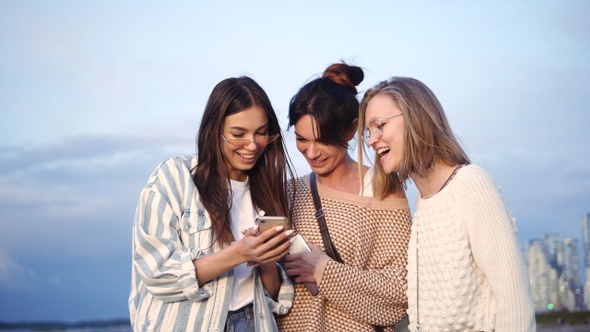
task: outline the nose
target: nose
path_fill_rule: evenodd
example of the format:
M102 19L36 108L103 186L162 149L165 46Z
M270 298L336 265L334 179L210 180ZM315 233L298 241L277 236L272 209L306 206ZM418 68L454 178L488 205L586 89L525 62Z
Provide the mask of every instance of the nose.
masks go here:
M250 151L254 151L258 149L258 147L257 143L253 140L250 141L250 142L244 145L244 149L245 148Z
M371 134L369 138L366 142L366 144L367 146L375 148L373 145L379 140L379 136L378 138L377 135L373 134Z
M320 156L320 152L315 142L309 145L305 153L308 159L314 159Z

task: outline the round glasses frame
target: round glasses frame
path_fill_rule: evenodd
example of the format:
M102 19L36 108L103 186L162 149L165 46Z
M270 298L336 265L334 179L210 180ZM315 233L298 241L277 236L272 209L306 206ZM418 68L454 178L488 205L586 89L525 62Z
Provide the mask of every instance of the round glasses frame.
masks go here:
M383 118L378 117L374 117L369 120L363 136L364 141L367 145L371 138L379 139L383 134L383 126L388 122L383 122L397 117L403 115L403 112L398 114Z
M280 135L261 136L254 139L244 138L235 138L227 139L222 133L221 135L222 138L231 145L237 148L248 146L250 143L254 143L260 147L264 147L273 142L277 139Z

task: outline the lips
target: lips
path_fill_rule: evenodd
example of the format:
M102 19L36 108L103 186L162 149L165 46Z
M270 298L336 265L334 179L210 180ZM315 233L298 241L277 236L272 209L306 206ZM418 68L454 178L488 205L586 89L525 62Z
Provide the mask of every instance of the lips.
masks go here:
M256 158L257 154L248 154L236 153L242 162L249 164L250 164L256 161Z
M327 159L327 158L319 160L317 159L308 159L311 165L315 166L319 166L324 163Z
M381 157L380 161L382 162L383 160L390 151L391 149L388 147L382 147L377 149L376 148L376 153L381 156Z
M256 155L255 154L251 154L245 155L247 154L242 154L238 153L239 156L245 159L251 159L255 158Z
M383 148L379 148L377 151L378 154L383 155L389 152L390 150L390 148L386 147L381 147Z
M391 149L388 147L384 147L377 149L377 153L383 157L385 155L390 152Z

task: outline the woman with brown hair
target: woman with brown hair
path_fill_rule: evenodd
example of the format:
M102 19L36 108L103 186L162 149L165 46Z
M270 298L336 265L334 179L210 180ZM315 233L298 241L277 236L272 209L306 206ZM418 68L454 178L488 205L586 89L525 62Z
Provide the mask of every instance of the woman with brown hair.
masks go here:
M251 77L226 78L215 86L206 105L198 135L198 154L168 159L158 166L141 192L134 223L133 240L132 286L129 301L131 324L135 331L277 331L274 315L283 315L290 309L293 296L293 285L277 261L288 253L292 231L276 227L259 234L255 219L260 215L289 216L287 185L288 175L293 176L276 115L264 90Z
M406 316L406 256L410 230L410 217L409 206L400 183L394 191L386 192L372 186L373 170L353 160L348 152L349 142L354 138L357 129L359 105L356 86L362 82L364 75L362 68L341 63L328 66L321 77L308 83L292 98L289 109L289 127L294 126L297 148L310 166L312 173L297 179L293 210L293 227L307 239L311 251L287 255L285 266L288 275L294 277L296 291L292 311L278 319L280 331L346 331L357 332L362 331L389 330ZM314 191L321 207L314 204ZM321 221L325 222L327 233L322 230Z

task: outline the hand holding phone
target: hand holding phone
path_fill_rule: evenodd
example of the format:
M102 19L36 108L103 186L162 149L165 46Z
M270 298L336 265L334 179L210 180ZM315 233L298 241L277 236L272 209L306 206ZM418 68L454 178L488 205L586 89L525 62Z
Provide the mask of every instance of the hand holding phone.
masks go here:
M278 227L283 227L281 231L272 230L270 237L267 234L265 242L267 242L281 234L287 235L287 239L281 241L277 246L285 242L283 241L288 241L288 237L290 237L293 231L288 229L288 224L287 217L281 216L260 216L256 218L256 222L258 226L258 234L259 236L268 231L274 229Z
M291 248L289 253L294 254L304 252L311 252L311 250L307 244L307 243L301 234L297 234L296 236L292 238ZM305 285L312 295L312 296L316 296L319 292L316 282L304 282Z
M297 234L296 236L292 238L292 241L289 254L293 254L303 252L311 252L311 250L307 244L305 240L301 234Z
M287 218L283 216L260 216L256 218L256 222L258 226L259 230L259 234L261 234L270 229L274 227L283 226L283 229L286 230L288 229L288 225Z

